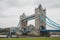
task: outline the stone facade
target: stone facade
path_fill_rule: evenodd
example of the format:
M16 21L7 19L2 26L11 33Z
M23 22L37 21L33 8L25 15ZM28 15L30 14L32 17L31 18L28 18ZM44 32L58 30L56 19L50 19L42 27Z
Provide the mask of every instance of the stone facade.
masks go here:
M45 15L46 17L46 11L45 13L46 9L43 9L41 5L39 5L38 8L35 8L35 26L38 31L40 28L40 26L42 26L46 27L46 23L44 22L40 19L40 15L44 17L43 18L46 20Z
M27 27L27 21L23 21L24 18L25 20L26 16L23 12L23 15L20 16L20 23L19 21L21 29L23 29Z

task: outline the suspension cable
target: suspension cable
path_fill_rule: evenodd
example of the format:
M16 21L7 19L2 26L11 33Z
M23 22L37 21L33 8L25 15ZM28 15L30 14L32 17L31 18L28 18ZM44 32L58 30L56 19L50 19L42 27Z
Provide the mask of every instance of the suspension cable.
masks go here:
M46 24L51 27L56 29L58 28L53 27L50 25L49 24L51 23L47 22ZM40 19L43 20L44 23L45 21L40 15Z

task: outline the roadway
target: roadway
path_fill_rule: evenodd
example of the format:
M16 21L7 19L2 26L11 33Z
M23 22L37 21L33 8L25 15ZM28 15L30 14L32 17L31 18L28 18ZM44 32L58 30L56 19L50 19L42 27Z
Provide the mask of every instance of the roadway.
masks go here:
M6 35L0 35L0 38L6 38L8 36ZM51 37L60 37L60 35L51 35ZM20 36L20 38L23 37L21 38L26 38L30 36ZM11 37L15 38L18 36L14 35Z

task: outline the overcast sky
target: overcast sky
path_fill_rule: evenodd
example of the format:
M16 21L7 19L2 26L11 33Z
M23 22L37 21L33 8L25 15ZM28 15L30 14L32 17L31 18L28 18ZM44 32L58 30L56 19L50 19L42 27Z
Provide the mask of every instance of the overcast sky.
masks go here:
M16 27L19 21L19 16L22 15L22 14L24 11L27 16L34 14L34 9L38 7L39 4L43 4L41 5L45 8L46 6L47 11L46 9L47 15L47 16L54 21L55 21L60 24L60 17L59 19L60 15L60 0L0 0L0 27L4 28L2 27L6 28L4 27ZM31 24L32 21L33 23L32 22L33 26L35 22L34 21L34 20L31 21L30 20L28 25Z

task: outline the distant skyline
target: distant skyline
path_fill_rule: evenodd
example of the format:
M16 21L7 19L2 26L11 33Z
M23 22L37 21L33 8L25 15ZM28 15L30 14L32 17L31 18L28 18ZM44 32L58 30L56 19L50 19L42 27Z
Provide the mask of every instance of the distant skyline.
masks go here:
M59 19L60 15L60 0L0 0L0 26L1 28L12 27L16 27L19 21L20 14L21 16L23 12L28 16L34 14L35 7L36 9L40 3L43 7L44 8L46 8L47 16L54 21L60 24L60 17ZM31 24L32 21L33 26L35 22L33 21L35 20L32 20L28 22L28 25Z

